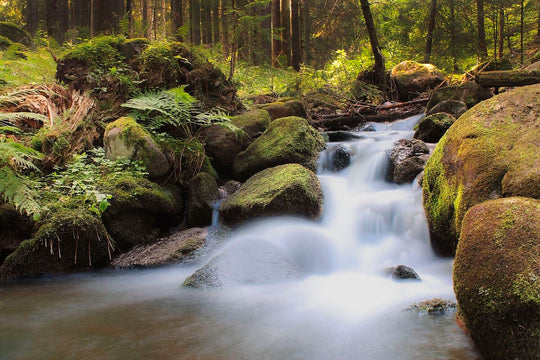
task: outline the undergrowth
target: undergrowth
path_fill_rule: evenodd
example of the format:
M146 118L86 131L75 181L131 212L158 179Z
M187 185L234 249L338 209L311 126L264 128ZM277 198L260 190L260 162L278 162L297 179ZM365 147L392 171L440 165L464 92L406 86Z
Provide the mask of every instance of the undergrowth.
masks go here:
M50 83L55 81L56 64L50 53L43 48L36 51L24 51L25 58L11 56L7 55L8 51L4 52L0 58L0 86L17 86L31 84L35 84Z

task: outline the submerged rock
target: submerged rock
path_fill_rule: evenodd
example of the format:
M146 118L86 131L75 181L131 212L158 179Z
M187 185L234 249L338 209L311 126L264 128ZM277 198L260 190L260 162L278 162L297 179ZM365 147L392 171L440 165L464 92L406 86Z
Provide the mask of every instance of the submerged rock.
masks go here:
M411 268L407 266L403 265L397 265L399 266L387 268L387 271L390 275L393 280L414 280L421 281L421 279L419 275Z
M414 135L414 138L430 143L437 143L455 121L457 119L450 114L441 112L442 113L436 113L425 117L419 122L418 127Z
M431 64L422 64L412 61L403 61L394 67L391 72L391 77L395 82L398 90L400 101L406 101L411 100L427 90L432 89L442 84L446 84L447 80L440 70Z
M305 119L298 117L285 117L273 121L264 133L258 138L244 151L238 154L234 161L233 172L236 180L242 181L262 170L279 165L291 163L296 163L304 166L312 171L316 170L318 157L320 152L326 145L322 137Z
M458 118L465 113L468 109L467 105L462 101L450 99L451 100L444 100L434 106L430 110L426 112L426 116L428 116L439 113L446 113L451 115L457 119Z
M441 255L453 255L457 245L464 216L471 207L484 201L501 197L522 196L540 199L540 153L538 149L540 145L540 84L513 89L487 100L470 109L456 121L439 142L426 166L423 184L423 196L433 247Z
M126 253L122 254L114 259L110 265L116 268L143 268L161 266L180 262L185 260L197 250L204 246L206 242L207 230L203 228L192 228L187 230L181 231L170 235L157 241L156 243L137 247Z
M332 170L335 171L339 171L346 168L350 165L351 161L351 157L350 150L346 147L343 145L339 145L334 149L333 153L332 166Z
M220 208L220 217L224 224L232 225L261 216L292 215L304 216L310 218L318 218L321 214L323 196L319 180L314 173L298 164L287 164L261 171L246 181L236 193L225 199Z
M405 310L414 311L420 313L426 313L432 315L442 315L448 312L455 312L457 306L455 302L441 299L439 298L429 300L420 302L412 305Z
M469 209L462 223L461 233L454 264L454 288L459 305L461 317L483 356L487 359L540 359L540 201L521 197L511 197L483 202Z

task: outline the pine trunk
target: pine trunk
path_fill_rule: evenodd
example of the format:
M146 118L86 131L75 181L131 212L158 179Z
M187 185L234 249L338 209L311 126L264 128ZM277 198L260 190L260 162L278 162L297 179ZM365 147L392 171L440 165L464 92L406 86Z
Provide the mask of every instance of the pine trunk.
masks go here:
M484 17L485 19L484 8L484 0L477 0L477 16L478 38L478 52L481 60L485 60L488 56L485 28L485 24Z
M278 59L281 54L282 50L281 25L281 0L273 0L272 3L272 62L275 67L279 66Z
M366 26L368 33L373 54L375 63L374 70L377 85L386 85L386 78L384 60L378 41L376 30L371 12L370 5L368 0L360 0L362 10Z
M182 41L183 40L181 36L176 35L178 30L183 24L182 8L183 8L182 0L171 0L171 23L172 33L178 41Z
M26 11L25 15L26 23L25 29L32 35L38 30L39 18L38 0L26 0L26 6L25 11Z
M304 32L304 60L306 64L311 64L311 50L310 43L311 29L310 6L310 0L304 0L303 14L304 20L303 18Z
M201 15L200 0L190 0L190 13L191 35L191 40L193 44L197 45L201 45L201 32L200 25Z
M502 6L502 4L499 10L499 18L498 39L498 58L502 60L504 49L504 36L505 30L504 32L505 24L505 19L504 10Z
M291 39L292 61L292 65L295 70L298 71L300 70L301 54L301 44L300 23L300 19L299 12L300 14L299 4L299 0L291 0Z
M218 43L220 40L220 28L219 7L219 0L212 0L212 22L213 38L212 43Z
M437 8L437 0L431 0L431 4L428 22L428 30L426 39L426 43L423 62L426 63L430 63L431 57L433 37L436 22Z
M228 55L230 50L229 31L229 15L225 13L230 7L230 0L220 0L221 7L220 5L221 27L221 41L223 48L223 53Z
M144 36L149 39L148 32L149 25L148 20L148 5L147 0L141 0L142 23L142 27Z
M282 37L282 54L286 55L287 59L287 64L288 66L292 65L291 53L290 42L291 29L290 14L290 0L282 0L281 5L281 22L283 30Z

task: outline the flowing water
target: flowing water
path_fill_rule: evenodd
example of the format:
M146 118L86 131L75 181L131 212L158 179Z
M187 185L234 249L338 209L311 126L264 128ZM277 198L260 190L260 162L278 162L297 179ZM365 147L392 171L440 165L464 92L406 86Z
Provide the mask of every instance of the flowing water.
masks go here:
M196 265L183 265L153 270L111 271L45 279L0 288L0 359L362 359L479 359L473 344L455 323L453 313L435 316L402 310L414 303L436 297L453 300L450 260L437 258L432 253L421 201L421 189L416 185L393 185L384 181L388 160L387 151L397 139L410 137L417 117L387 125L373 124L376 131L359 133L360 137L343 144L352 154L350 167L335 173L324 170L331 161L333 142L321 156L319 176L325 193L324 216L316 222L292 218L265 219L244 226L211 251ZM219 271L225 285L220 289L194 290L179 287L183 280L216 254L221 258ZM400 263L414 268L423 281L392 281L384 270Z

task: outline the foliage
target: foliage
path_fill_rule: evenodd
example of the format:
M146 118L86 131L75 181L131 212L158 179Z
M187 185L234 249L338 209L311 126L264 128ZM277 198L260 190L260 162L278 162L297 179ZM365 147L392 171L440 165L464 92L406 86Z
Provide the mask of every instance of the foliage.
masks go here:
M124 59L118 48L126 40L122 37L106 36L100 36L84 42L80 44L73 46L65 56L68 59L78 60L86 62L90 69L94 71L98 69L109 69L121 65Z
M0 57L0 79L1 79L10 86L18 86L26 84L53 83L55 78L56 64L49 52L44 49L38 49L40 50L29 52L24 52L26 59L18 57Z

